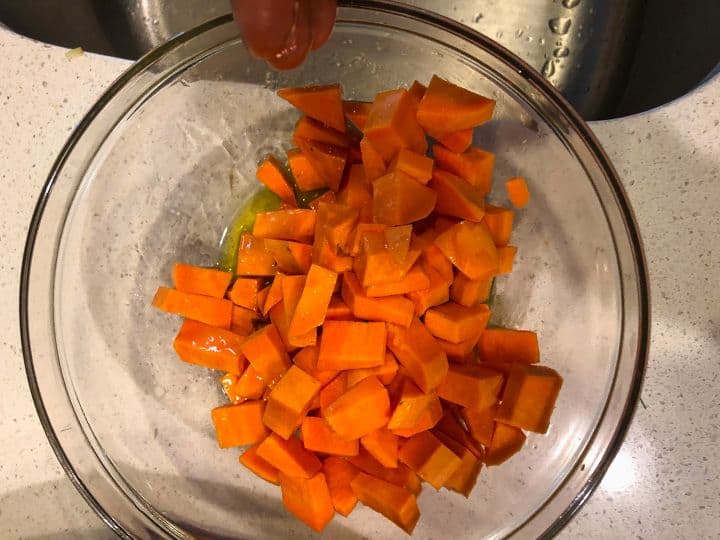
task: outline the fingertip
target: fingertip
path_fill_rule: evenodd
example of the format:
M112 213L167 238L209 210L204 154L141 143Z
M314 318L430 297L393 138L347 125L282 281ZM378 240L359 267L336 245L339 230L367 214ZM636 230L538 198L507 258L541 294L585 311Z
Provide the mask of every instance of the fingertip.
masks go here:
M260 2L256 0L232 0L231 4L234 18L239 26L246 45L252 54L260 58L269 59L281 51L291 31L295 18L295 0L264 0Z
M303 63L309 53L312 42L311 23L311 15L310 2L300 1L297 5L297 10L294 24L286 41L282 49L267 60L271 65L280 70L288 70L297 67Z
M329 38L334 27L336 16L336 0L311 0L311 17L312 39L311 49L315 50L325 44Z

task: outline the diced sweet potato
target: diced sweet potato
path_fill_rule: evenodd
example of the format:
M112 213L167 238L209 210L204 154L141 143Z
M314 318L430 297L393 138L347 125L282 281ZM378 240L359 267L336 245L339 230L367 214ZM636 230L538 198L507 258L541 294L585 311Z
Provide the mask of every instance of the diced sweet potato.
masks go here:
M364 135L380 153L386 162L390 161L400 149L407 148L424 154L427 149L427 142L425 136L416 118L416 104L405 88L391 91L379 93L376 97L371 108L363 131Z
M498 267L498 261L497 250L492 238L486 228L481 224L470 221L462 221L436 237L435 243L440 249L461 272L471 279L486 279L496 274Z
M496 422L491 444L483 459L486 465L491 466L498 465L506 461L521 449L525 442L526 438L525 434L519 428L505 424L500 422Z
M517 247L513 246L503 246L497 248L498 258L498 274L508 274L512 272L514 261L517 251Z
M284 439L288 439L299 425L321 387L321 383L293 364L273 387L268 397L267 404L262 421L270 429Z
M363 130L366 123L369 112L373 104L368 102L347 100L343 102L343 110L346 117L358 130Z
M364 137L360 143L360 148L365 177L371 182L385 174L387 170L387 165L382 155L372 142Z
M503 383L503 375L496 371L477 365L466 365L450 364L447 376L438 388L438 395L445 400L470 408L482 408L492 405L498 401L501 387Z
M394 170L399 170L407 174L422 184L426 184L432 176L433 170L433 162L432 158L405 148L400 150L390 164L389 169L391 173Z
M526 430L541 433L545 433L548 429L552 412L563 381L559 374L551 368L533 365L515 364L510 371L496 419L500 422Z
M364 379L371 376L376 376L386 386L390 384L396 376L398 369L398 364L393 354L388 351L385 357L385 362L380 366L369 368L360 368L347 371L347 382L348 386L353 386Z
M419 508L414 494L401 487L376 477L360 472L351 482L351 487L358 498L362 503L383 515L401 528L407 533L411 534L420 516Z
M257 449L260 444L256 444L246 449L240 457L239 461L259 477L273 484L279 485L279 475L278 470L262 458L257 455Z
M261 401L250 401L243 403L222 406L212 409L212 419L215 427L218 443L221 448L226 448L253 444L263 439L267 435L267 430L262 421L265 404Z
M179 291L219 298L223 298L230 282L232 273L213 268L204 268L181 263L174 263L172 271L172 278L175 289Z
M420 183L410 176L400 170L396 170L373 181L373 216L375 222L390 225L402 225L412 223L428 216L435 207L437 197L436 192Z
M279 478L282 495L283 503L288 510L311 528L317 532L322 532L334 515L334 509L325 477L321 471L309 479L288 475L281 472Z
M342 438L333 431L323 418L317 417L305 417L302 422L301 427L302 438L305 448L312 451L327 454L343 456L353 456L358 454L359 442L357 439L351 440L346 440Z
M227 329L231 326L232 312L232 304L229 300L185 292L165 287L159 287L152 301L153 306L165 312L172 313L213 326Z
M484 193L457 176L437 168L433 172L430 186L435 192L437 196L435 211L441 214L477 222L481 221L484 215Z
M343 147L306 139L298 139L296 142L312 167L318 174L328 188L334 192L338 191L341 182L344 169L347 162L348 149Z
M437 76L433 76L421 101L417 113L417 119L427 134L436 138L448 133L478 126L491 119L494 109L495 101L453 84Z
M512 230L514 215L512 210L488 204L485 207L485 214L483 218L483 224L485 224L496 246L500 247L508 245Z
M523 208L530 202L530 193L524 178L520 177L514 177L505 182L506 189L510 200L514 207L519 208Z
M312 265L309 271L290 324L288 333L290 338L303 335L323 324L329 303L332 296L337 278L337 274L318 265Z
M295 196L292 188L284 174L282 166L277 159L272 155L268 154L260 164L256 172L256 178L280 198L284 203L292 207L296 206Z
M252 310L258 310L257 296L262 284L261 280L257 278L241 278L235 280L232 286L228 292L228 298L236 305Z
M410 438L403 443L399 451L398 458L419 476L430 484L437 490L460 468L461 460L458 456L429 431L425 431Z
M197 321L186 319L183 324L174 341L173 346L180 359L186 362L239 375L241 374L245 364L245 357L241 351L243 338L239 335L224 329L213 327Z
M343 133L327 126L322 123L307 116L302 116L296 124L292 140L295 145L299 139L307 139L323 143L344 147L350 146L350 140L343 130Z
M358 455L346 459L358 469L368 474L404 488L413 494L418 495L422 488L421 481L416 474L403 464L399 462L397 468L386 468L373 457L362 446Z
M414 309L412 301L399 295L388 296L377 298L368 297L364 292L355 274L351 272L346 272L343 277L342 296L356 318L374 321L383 321L395 323L407 327L412 321Z
M473 133L473 128L468 128L466 129L457 131L438 136L437 140L441 145L454 152L461 153L467 150L472 143Z
M474 487L481 469L482 463L469 449L442 432L433 430L433 434L461 460L461 463L457 470L445 481L444 487L462 494L468 498Z
M421 415L418 421L414 426L407 428L397 428L392 430L393 433L401 437L408 438L431 429L436 426L443 416L443 407L439 398L434 393L429 405Z
M456 152L435 144L433 150L436 166L463 179L479 190L482 195L487 195L490 191L495 158L494 154L475 147L472 147L465 151Z
M472 280L460 272L455 278L450 289L450 296L453 301L464 306L471 307L488 301L493 282L492 278Z
M294 148L287 152L288 165L291 171L296 184L299 190L304 191L310 191L322 188L327 186L325 181L315 169L306 155L299 148Z
M242 343L241 350L261 378L269 385L273 384L291 365L284 345L277 329L272 323L255 332Z
M499 328L488 328L483 332L478 341L478 348L481 360L489 362L533 364L539 362L540 358L538 339L536 333L528 330L518 330Z
M335 456L329 456L323 462L323 472L325 475L331 498L334 507L337 512L344 516L348 516L352 511L356 505L358 499L351 487L351 482L359 472L357 468L346 460Z
M338 398L330 404L322 414L332 429L343 438L349 440L357 439L369 433L386 425L390 417L390 403L387 390L376 377L368 377L354 386L349 388Z
M344 134L346 128L342 102L342 91L339 84L331 84L333 85L311 86L296 88L283 88L278 91L278 95L287 101L308 116Z
M491 445L493 435L495 426L495 418L497 414L498 405L491 405L491 406L479 409L477 408L462 408L461 413L462 417L472 436L476 441L487 447Z
M436 397L435 392L425 393L410 379L405 379L402 384L399 396L391 417L387 425L388 429L405 429L414 427L418 422L431 403Z
M390 468L396 468L398 463L398 456L399 440L398 436L385 428L381 428L365 435L360 439L362 446L376 459L384 466Z
M286 440L271 432L258 446L257 455L274 467L281 473L291 477L304 478L311 478L321 470L322 464L315 454L305 449L299 439L292 437Z
M308 272L312 262L312 246L308 244L293 241L270 239L264 239L264 245L265 249L274 259L276 268L280 272L291 275L304 274ZM274 304L270 304L264 312L266 314Z
M445 354L436 343L432 335L418 318L414 318L408 329L394 324L387 324L388 346L400 363L406 370L415 383L426 393L438 387L444 381L448 371L448 362Z
M242 234L239 243L237 257L236 274L240 276L273 276L277 271L277 267L274 258L265 248L264 240L251 234Z
M337 370L362 368L380 366L385 362L386 336L386 329L384 323L376 322L350 321L328 321L324 324L318 361L318 369L332 369Z
M290 209L267 212L259 212L256 216L253 231L254 236L258 238L267 238L284 240L288 240L307 243L313 239L315 224L315 211L304 209Z
M439 306L429 309L425 315L425 325L435 337L455 343L473 339L476 341L485 328L490 317L490 311L486 304L480 304L476 307L466 307L452 302L448 302Z

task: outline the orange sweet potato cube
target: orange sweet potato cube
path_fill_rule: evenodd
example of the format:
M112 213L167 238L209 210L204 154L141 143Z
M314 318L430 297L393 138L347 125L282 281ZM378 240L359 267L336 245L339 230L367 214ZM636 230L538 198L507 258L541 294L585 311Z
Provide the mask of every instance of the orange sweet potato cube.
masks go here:
M336 456L329 456L323 462L323 468L333 505L336 511L344 516L348 516L357 504L357 497L351 487L351 482L359 472L357 468L346 460Z
M290 366L290 361L282 340L275 325L270 324L258 330L247 338L241 346L241 350L260 377L269 385L273 384Z
M521 449L525 442L526 437L522 430L516 427L507 425L500 422L496 422L491 443L483 459L486 465L491 466L500 464L506 461Z
M387 427L392 430L399 429L406 429L411 428L416 425L433 400L437 398L435 392L425 393L410 379L404 379L400 391L398 399Z
M416 104L405 88L381 93L377 95L369 112L367 120L363 130L365 136L381 154L386 162L390 161L400 149L405 148L424 154L427 150L427 143L425 135L416 118Z
M438 388L438 395L445 400L470 408L481 408L489 406L497 402L499 393L503 382L503 375L499 372L479 365L469 364L451 364L446 378Z
M466 340L472 339L476 340L485 328L490 317L490 311L487 305L481 304L476 307L466 307L453 302L449 302L427 310L425 317L425 325L435 337L454 343L459 343Z
M334 514L334 509L324 474L320 472L308 479L295 477L280 473L279 478L284 506L295 516L317 532L321 532L331 520Z
M439 489L459 468L462 460L429 431L424 431L410 438L401 446L398 456L399 460L420 476L424 480L431 484L435 489Z
M362 472L357 474L351 482L351 486L358 499L365 505L380 513L400 527L407 533L411 534L420 516L415 495L406 489L383 479Z
M518 428L540 433L545 433L549 426L551 415L563 381L562 377L554 370L544 366L516 364L511 369L497 416L498 421Z
M265 425L284 439L288 439L298 426L313 400L320 390L321 383L293 364L272 389L268 398L267 405L263 417L263 421Z
M451 437L438 430L434 430L433 433L440 441L457 455L461 461L461 465L448 479L443 486L447 488L462 494L468 498L475 484L483 463L473 454L473 452Z
M259 477L267 481L277 485L279 482L278 470L262 458L257 455L257 449L260 444L256 444L246 449L238 460L246 467Z
M245 403L221 406L213 409L211 413L219 446L225 448L254 444L265 437L267 430L262 421L265 404L261 401L251 401Z

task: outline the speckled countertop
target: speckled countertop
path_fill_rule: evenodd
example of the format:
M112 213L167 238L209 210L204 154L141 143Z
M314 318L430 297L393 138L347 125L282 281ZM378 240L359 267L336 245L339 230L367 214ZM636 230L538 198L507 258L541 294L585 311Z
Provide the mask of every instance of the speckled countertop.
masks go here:
M646 248L652 289L652 345L642 398L625 443L601 485L561 536L568 538L717 538L720 530L720 391L720 210L720 77L716 77L692 93L664 107L636 116L592 125L620 173L636 213ZM0 240L3 256L0 260L0 442L0 537L87 538L113 537L67 481L45 438L30 397L20 351L17 309L19 269L28 221L46 174L67 136L96 98L128 64L120 60L87 54L69 61L63 49L35 43L0 28Z

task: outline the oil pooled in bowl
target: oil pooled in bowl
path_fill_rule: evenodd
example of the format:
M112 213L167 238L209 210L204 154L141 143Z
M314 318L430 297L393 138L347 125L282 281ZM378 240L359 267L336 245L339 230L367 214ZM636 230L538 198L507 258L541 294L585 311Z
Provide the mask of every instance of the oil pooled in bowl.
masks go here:
M241 235L252 231L257 213L261 212L277 210L281 205L281 201L279 197L267 188L262 188L250 197L250 198L239 210L229 226L225 229L220 242L222 253L221 259L218 265L223 270L234 272L236 266L237 258L238 245Z

